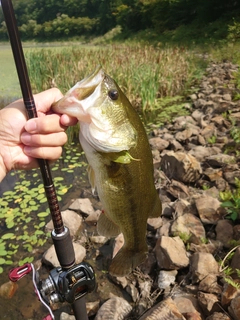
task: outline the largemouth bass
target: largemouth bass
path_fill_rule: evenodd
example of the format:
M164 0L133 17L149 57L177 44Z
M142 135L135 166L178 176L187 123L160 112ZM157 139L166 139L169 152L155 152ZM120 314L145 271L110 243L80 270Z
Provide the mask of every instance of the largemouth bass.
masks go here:
M128 274L146 259L148 250L146 239L147 217L158 217L161 213L161 203L154 185L152 155L145 130L137 113L114 80L99 67L93 74L79 82L60 100L51 108L56 112L69 115L78 118L80 125L79 139L89 164L89 179L93 189L96 187L99 197L104 209L99 218L97 225L99 234L109 237L114 237L122 232L124 237L124 245L113 259L109 268L110 273L117 276L123 276Z

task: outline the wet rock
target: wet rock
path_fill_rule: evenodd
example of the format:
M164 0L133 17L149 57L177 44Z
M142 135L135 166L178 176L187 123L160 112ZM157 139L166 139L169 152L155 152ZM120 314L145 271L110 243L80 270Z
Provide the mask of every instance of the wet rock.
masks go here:
M52 245L44 254L42 258L43 263L52 267L56 267L60 266L55 250L54 245ZM73 245L74 250L76 263L81 263L85 257L86 255L86 250L83 246L78 243L74 242Z
M218 220L222 218L225 213L225 210L219 206L221 206L221 202L217 199L210 196L205 195L201 197L200 197L195 200L196 207L201 220L203 224L215 224L219 221Z
M96 315L95 320L118 320L125 319L126 316L128 316L132 309L131 305L125 300L122 298L117 297L113 297L106 301L100 308Z
M198 283L206 277L207 275L212 274L218 274L219 272L219 266L217 262L214 258L212 254L205 252L199 252L193 254L190 259L190 270L192 281L192 283Z
M64 225L69 229L71 236L72 236L76 235L81 226L82 222L82 217L75 212L71 210L67 210L62 212L61 212L63 220ZM53 229L53 224L52 220L48 222L45 228L46 232L51 232Z
M216 231L216 239L222 242L224 247L229 248L231 247L231 241L233 237L233 227L232 223L228 220L219 220L217 223L215 231Z
M169 237L162 236L157 242L155 247L155 251L158 265L162 269L167 269L165 270L173 269L177 269L177 270L185 267L188 266L189 262L189 258L187 256L185 247L183 242L178 236L173 238Z
M152 308L139 318L139 320L158 320L162 319L167 320L186 320L177 308L176 304L174 302L171 298L168 298L163 301L159 303Z
M201 241L201 239L206 237L205 230L199 218L190 213L183 214L185 215L180 216L175 220L173 222L171 226L171 235L176 236L176 235L181 236L186 235L184 236L188 236L189 240L194 243L199 244Z
M200 176L201 172L202 174L202 169L199 163L196 159L196 158L190 155L191 154L186 154L181 152L177 152L175 153L171 151L170 151L162 157L161 163L161 167L163 171L167 176L170 179L174 178L176 180L187 183L191 182L195 182Z

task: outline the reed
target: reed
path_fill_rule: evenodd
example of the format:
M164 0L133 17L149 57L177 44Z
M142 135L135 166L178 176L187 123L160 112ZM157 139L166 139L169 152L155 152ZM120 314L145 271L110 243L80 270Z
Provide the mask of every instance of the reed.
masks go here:
M57 86L64 93L77 82L93 71L98 64L102 65L105 71L114 78L132 103L136 106L140 107L142 113L146 112L161 111L163 104L158 102L167 97L184 96L189 89L193 79L195 79L199 73L199 62L193 53L182 48L167 48L163 49L159 47L136 45L132 46L128 45L111 45L103 47L97 47L93 46L83 47L82 46L58 49L38 49L27 51L26 55L31 81L34 91L41 91L53 86Z

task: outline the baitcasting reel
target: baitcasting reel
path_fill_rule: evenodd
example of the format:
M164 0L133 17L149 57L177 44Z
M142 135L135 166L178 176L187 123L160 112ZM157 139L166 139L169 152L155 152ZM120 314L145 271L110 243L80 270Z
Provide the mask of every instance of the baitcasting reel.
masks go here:
M50 307L53 304L57 302L67 302L73 304L76 300L81 298L90 292L94 290L96 284L95 281L95 276L94 272L92 268L88 263L84 262L84 263L77 264L72 267L68 269L62 269L62 267L58 267L50 271L50 274L48 278L44 280L40 280L38 272L34 268L33 264L28 263L23 265L23 266L12 269L9 273L9 279L14 282L18 281L27 274L32 271L32 280L34 285L35 291L40 301L48 310L50 314L42 320L54 320L54 316Z

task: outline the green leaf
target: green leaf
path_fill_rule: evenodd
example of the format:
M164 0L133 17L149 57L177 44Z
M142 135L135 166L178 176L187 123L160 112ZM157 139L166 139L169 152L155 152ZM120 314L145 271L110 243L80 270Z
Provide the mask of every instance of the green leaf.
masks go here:
M46 217L50 214L46 212L41 212L36 215L41 218Z
M6 260L4 258L0 258L0 265L5 264Z
M14 233L7 233L3 235L2 238L3 239L5 240L17 238L16 237Z

